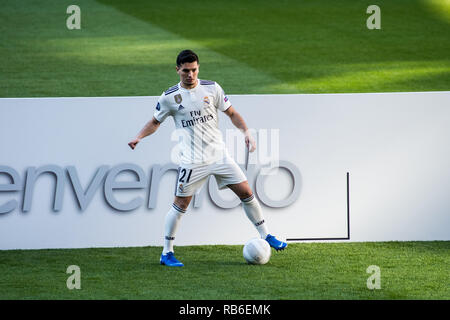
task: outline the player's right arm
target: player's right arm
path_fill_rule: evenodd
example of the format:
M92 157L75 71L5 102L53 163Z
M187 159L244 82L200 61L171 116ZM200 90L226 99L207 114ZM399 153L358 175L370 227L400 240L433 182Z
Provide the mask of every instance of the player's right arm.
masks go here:
M137 144L144 138L154 133L158 129L160 125L167 117L167 116L171 115L171 111L164 98L164 93L163 93L157 103L155 112L152 119L147 123L144 127L133 140L128 143L129 147L134 150Z
M136 137L136 138L129 142L128 144L130 148L134 150L136 146L140 141L142 139L152 134L159 128L160 124L160 123L154 116L144 127L139 133Z

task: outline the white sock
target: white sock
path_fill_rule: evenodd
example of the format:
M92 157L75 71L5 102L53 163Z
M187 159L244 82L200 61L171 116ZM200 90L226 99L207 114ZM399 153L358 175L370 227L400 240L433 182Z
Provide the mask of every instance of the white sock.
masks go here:
M168 252L174 252L173 243L175 238L175 234L177 230L181 218L186 211L173 204L169 211L166 215L165 220L165 237L163 251L164 256Z
M245 199L241 199L244 210L246 214L249 219L254 225L262 238L265 239L268 234L269 234L267 226L263 217L261 208L259 203L257 199L253 195Z

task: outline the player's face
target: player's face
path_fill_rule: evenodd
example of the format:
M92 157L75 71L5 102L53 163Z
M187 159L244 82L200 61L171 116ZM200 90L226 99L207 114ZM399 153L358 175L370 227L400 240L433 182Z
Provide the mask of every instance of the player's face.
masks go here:
M193 62L188 62L184 63L180 66L177 66L176 69L180 77L180 81L183 87L188 88L192 88L196 86L197 85L197 81L199 69L199 65L198 65L197 61Z

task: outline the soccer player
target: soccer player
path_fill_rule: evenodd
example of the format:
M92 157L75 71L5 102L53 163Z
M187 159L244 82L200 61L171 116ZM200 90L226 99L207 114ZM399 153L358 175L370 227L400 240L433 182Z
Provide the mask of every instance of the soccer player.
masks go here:
M165 237L163 250L160 260L160 264L168 266L184 266L181 262L175 258L173 245L176 232L182 217L186 212L193 195L206 181L210 175L214 175L220 190L229 187L241 200L243 208L248 218L254 225L262 238L277 250L284 250L288 243L279 240L268 232L268 228L263 217L261 208L251 189L245 176L241 169L228 154L218 126L218 118L219 110L225 113L231 120L234 125L243 132L247 148L252 152L256 149L256 143L250 134L245 122L241 116L233 107L219 84L213 81L203 80L198 79L199 67L199 58L192 50L185 50L179 53L176 62L176 70L180 78L180 82L162 93L156 106L156 110L153 117L132 141L128 143L133 150L142 139L154 133L168 116L172 116L181 137L181 161L178 171L174 202L165 218Z

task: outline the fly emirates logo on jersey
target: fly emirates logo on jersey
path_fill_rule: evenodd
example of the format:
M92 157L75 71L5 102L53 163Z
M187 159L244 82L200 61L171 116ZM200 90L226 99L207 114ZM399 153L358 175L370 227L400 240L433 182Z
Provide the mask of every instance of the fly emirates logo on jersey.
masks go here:
M211 114L202 115L202 111L197 111L193 110L195 111L190 111L191 120L181 120L182 127L184 128L196 125L200 123L205 123L214 119L214 116Z

